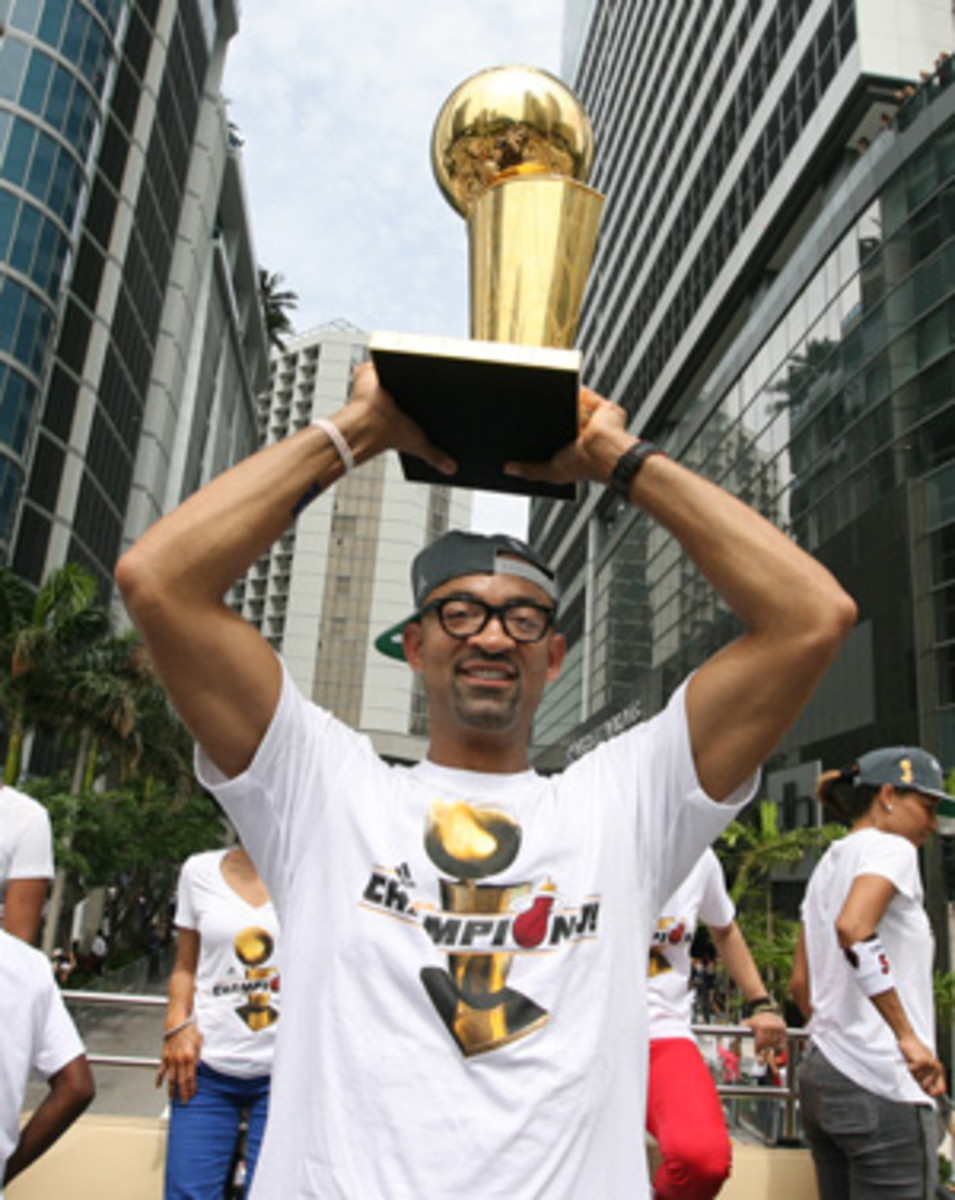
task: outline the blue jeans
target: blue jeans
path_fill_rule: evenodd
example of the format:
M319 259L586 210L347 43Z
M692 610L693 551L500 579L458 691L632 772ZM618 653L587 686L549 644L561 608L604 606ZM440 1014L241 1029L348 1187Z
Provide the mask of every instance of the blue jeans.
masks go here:
M937 1170L935 1110L933 1106L894 1101L860 1087L834 1067L812 1043L800 1066L798 1080L800 1104L805 1135L812 1151L821 1200L929 1200L934 1196Z
M242 1112L248 1110L246 1153L246 1195L249 1189L262 1140L269 1100L270 1076L243 1079L217 1072L200 1062L197 1072L196 1095L185 1104L177 1097L172 1100L168 1133L164 1200L223 1200L238 1139Z

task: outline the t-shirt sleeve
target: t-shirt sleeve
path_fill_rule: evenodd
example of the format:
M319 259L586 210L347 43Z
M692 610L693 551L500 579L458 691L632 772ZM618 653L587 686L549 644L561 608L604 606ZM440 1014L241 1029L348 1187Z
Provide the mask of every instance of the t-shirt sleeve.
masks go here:
M85 1053L85 1048L51 976L47 1006L39 1027L33 1065L38 1072L47 1078L55 1074L75 1058Z
M41 805L37 804L30 807L20 826L18 838L11 857L7 879L53 878L54 864L51 828L48 813Z
M708 849L703 853L704 871L704 881L698 918L710 927L721 929L729 925L735 917L735 906L727 891L723 869L713 849Z
M194 883L194 876L196 865L194 857L184 862L180 871L177 890L177 899L174 923L177 927L193 930L198 930L198 914L196 908L196 903Z
M857 861L854 874L856 878L865 875L875 875L888 879L899 893L912 900L921 901L922 891L918 867L917 851L912 843L902 836L888 835L867 840L865 844L865 854Z
M634 829L639 867L650 888L649 903L656 912L695 865L701 854L752 798L759 782L758 770L723 802L716 802L705 792L697 776L690 739L686 707L686 681L675 692L664 710L649 720L598 746L593 753L598 790L605 787L624 804L622 818Z
M304 700L282 663L282 687L274 716L247 770L234 778L225 778L199 746L196 750L196 771L200 784L210 790L230 817L269 891L280 919L295 871L306 858L324 807L335 790L336 781L354 769L358 758L376 757L370 742L324 710Z

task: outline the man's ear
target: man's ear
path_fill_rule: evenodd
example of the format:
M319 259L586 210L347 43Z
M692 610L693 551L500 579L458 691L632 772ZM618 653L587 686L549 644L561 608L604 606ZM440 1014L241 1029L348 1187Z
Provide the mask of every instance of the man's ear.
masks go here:
M406 660L414 671L421 672L421 654L422 632L420 623L415 621L407 623L402 632L402 642Z
M554 634L551 638L548 655L549 657L547 675L547 680L551 681L558 678L566 652L566 638L561 634Z

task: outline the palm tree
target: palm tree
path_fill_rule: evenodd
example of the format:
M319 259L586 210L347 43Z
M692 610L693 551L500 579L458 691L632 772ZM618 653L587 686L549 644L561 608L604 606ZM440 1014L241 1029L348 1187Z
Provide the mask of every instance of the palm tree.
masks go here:
M86 569L70 562L51 573L35 594L8 568L0 568L0 711L6 723L7 743L4 782L13 785L20 779L23 736L32 727L56 728L65 716L64 683L71 669L92 643L105 635L110 625L107 611L97 603L96 582Z
M738 919L757 965L765 978L788 981L798 936L798 922L782 917L774 911L771 877L776 868L795 868L809 855L817 855L847 831L843 825L833 824L780 831L777 804L763 799L758 805L758 823L734 821L723 832L716 846L733 879L730 894L738 909Z
M280 273L270 272L260 266L258 273L258 281L260 301L263 311L269 344L279 350L284 348L285 338L293 332L293 327L287 311L297 308L298 296L294 291L282 289L283 277Z

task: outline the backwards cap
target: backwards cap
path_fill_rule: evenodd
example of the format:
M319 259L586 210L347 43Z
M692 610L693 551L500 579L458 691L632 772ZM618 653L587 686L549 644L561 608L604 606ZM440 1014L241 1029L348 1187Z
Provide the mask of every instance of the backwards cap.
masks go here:
M558 591L555 574L540 555L524 542L512 536L500 534L488 535L452 530L420 551L413 561L411 571L411 584L416 610L421 608L432 591L452 579L473 574L506 574L518 577L538 586L556 603ZM375 648L389 657L403 660L402 632L405 626L416 617L416 612L384 632L375 641Z

